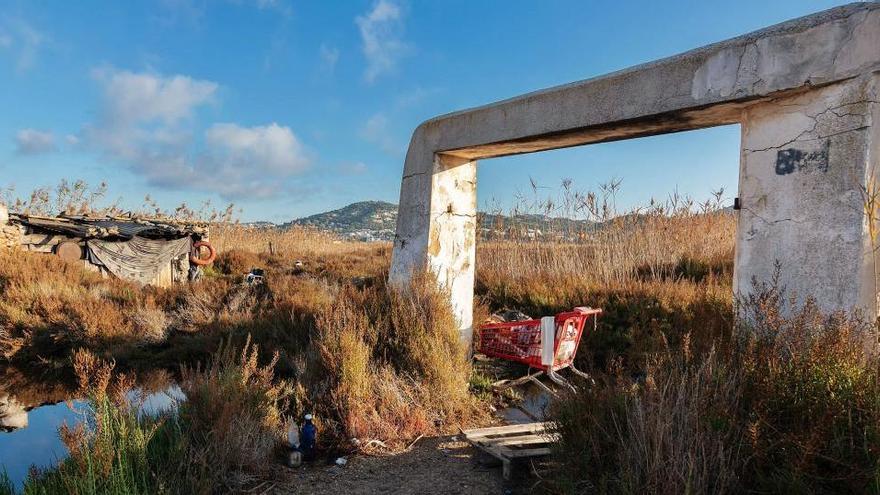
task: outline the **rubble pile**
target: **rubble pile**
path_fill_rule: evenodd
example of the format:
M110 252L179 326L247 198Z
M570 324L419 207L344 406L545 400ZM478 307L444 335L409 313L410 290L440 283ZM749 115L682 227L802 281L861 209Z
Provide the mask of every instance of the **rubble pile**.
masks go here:
M10 225L9 222L8 210L4 205L0 204L0 248L14 248L20 246L22 233L20 228L16 225Z

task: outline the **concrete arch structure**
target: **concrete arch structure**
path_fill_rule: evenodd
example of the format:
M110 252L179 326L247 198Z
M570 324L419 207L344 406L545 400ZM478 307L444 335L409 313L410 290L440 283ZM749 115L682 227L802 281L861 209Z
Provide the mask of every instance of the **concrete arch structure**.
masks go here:
M880 167L880 2L852 4L811 15L665 59L591 79L528 94L489 105L441 116L424 122L413 132L404 167L390 279L393 284L404 284L417 272L431 271L450 294L465 343L471 340L476 228L476 164L481 159L737 123L742 129L739 193L740 205L733 290L748 291L752 277L765 278L780 263L782 283L801 298L814 297L825 310L859 308L876 317L878 309L876 250L863 193L872 189Z

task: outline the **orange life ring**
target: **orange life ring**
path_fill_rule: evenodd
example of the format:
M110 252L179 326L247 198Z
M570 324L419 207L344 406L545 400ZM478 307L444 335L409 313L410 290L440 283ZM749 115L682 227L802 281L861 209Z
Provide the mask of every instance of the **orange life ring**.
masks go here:
M198 241L193 244L190 256L190 262L200 266L207 265L213 262L216 257L216 250L206 241ZM206 258L201 258L199 254L199 250L204 247L209 250L209 256Z

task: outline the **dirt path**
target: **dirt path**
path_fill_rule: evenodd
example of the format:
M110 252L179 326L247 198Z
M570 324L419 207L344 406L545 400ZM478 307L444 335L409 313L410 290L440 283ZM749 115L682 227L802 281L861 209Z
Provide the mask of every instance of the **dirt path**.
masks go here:
M383 457L353 456L345 466L314 466L287 470L274 478L285 481L276 483L274 487L266 486L266 493L337 494L502 494L524 493L516 482L506 486L502 479L501 468L484 462L482 457L473 447L454 436L423 438L409 451L398 455ZM252 493L263 493L258 490Z

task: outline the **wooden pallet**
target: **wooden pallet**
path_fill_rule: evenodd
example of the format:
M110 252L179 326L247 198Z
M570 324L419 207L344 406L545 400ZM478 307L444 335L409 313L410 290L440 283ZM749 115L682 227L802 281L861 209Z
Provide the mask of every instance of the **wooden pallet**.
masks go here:
M502 461L504 479L509 480L512 473L513 461L530 457L545 456L551 453L549 445L558 440L558 435L548 432L548 423L537 422L532 423L465 430L463 432L465 439L476 447L497 458Z

